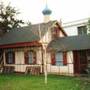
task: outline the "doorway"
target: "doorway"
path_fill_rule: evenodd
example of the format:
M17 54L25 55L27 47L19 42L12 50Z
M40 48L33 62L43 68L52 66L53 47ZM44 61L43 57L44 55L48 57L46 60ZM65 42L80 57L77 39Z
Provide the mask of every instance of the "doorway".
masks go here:
M87 67L88 65L87 54L87 50L81 50L77 51L74 51L74 73L77 74L85 74L86 72Z

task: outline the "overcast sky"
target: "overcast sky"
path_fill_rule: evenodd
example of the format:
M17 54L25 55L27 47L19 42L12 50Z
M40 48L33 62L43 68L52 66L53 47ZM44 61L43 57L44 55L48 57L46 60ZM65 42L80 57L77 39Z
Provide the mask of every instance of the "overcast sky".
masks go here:
M48 7L52 10L51 19L52 20L59 20L61 19L63 23L66 22L72 21L85 18L90 17L90 0L47 0L48 4ZM7 3L11 2L11 5L17 8L22 13L17 17L24 20L25 21L30 21L32 23L36 23L43 22L43 18L42 11L44 9L45 5L45 0L0 0L0 1L4 1L5 4L9 4Z

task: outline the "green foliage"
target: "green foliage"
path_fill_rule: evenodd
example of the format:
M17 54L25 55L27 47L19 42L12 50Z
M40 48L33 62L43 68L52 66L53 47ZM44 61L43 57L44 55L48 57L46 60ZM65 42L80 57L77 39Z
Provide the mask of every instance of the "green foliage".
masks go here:
M20 13L15 9L15 8L10 6L10 5L5 6L3 3L0 3L0 28L3 32L7 32L7 30L12 30L10 29L18 27L25 22L21 21L23 20L20 20L16 19L16 15Z

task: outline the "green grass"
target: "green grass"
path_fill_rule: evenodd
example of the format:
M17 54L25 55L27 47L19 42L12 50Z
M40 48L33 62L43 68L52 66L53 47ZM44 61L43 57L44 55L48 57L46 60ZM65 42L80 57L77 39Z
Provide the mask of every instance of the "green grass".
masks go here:
M48 75L48 82L46 86L44 83L44 76L39 76L23 75L17 75L13 74L15 75L0 75L0 90L90 90L90 83L89 85L85 83L82 82L79 78L73 77L69 77L54 75Z

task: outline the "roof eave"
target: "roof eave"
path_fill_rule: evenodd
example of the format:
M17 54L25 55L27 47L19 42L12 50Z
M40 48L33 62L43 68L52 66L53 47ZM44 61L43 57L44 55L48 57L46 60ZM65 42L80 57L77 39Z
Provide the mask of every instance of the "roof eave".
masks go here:
M34 42L24 42L18 43L8 44L0 45L0 48L4 49L7 48L14 48L27 47L34 46L38 47L41 46L41 43L37 41L32 41Z

